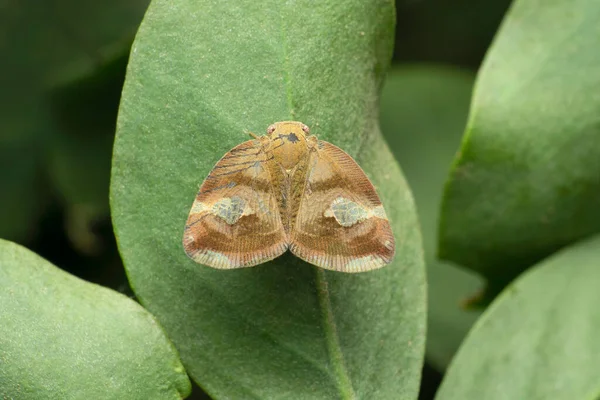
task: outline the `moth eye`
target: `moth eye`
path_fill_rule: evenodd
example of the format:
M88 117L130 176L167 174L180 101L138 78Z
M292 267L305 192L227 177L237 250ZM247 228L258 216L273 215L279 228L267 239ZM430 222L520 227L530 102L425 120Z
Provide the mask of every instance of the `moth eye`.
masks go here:
M267 134L270 134L274 132L275 130L275 125L273 124L271 125L267 128Z
M309 134L309 127L307 125L303 124L302 125L302 130L307 134Z

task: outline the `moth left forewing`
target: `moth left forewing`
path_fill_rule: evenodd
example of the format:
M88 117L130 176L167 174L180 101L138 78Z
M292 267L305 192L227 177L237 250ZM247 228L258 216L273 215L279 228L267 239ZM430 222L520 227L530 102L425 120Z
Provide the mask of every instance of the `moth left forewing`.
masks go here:
M319 141L316 149L311 151L305 187L291 237L290 250L301 259L326 269L347 272L362 272L382 267L392 260L395 249L395 242L389 222L380 199L368 178L355 161L341 149L327 142Z
M270 260L284 253L287 248L287 240L278 210L269 173L265 165L268 160L258 141L251 140L237 146L225 155L215 166L201 186L189 214L183 237L183 246L188 256L198 263L221 269L228 269L253 266Z

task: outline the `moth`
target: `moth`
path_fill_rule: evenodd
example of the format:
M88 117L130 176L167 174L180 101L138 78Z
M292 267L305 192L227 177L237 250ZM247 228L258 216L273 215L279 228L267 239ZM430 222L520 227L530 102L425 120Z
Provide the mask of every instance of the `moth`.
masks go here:
M297 121L282 121L270 125L263 136L250 135L254 138L233 148L218 161L201 186L189 213L183 236L183 246L188 256L198 263L220 269L229 269L254 266L276 258L288 250L304 261L326 269L351 273L371 270L384 266L392 260L395 249L395 240L383 206L372 184L357 163L341 149L310 134L307 126Z

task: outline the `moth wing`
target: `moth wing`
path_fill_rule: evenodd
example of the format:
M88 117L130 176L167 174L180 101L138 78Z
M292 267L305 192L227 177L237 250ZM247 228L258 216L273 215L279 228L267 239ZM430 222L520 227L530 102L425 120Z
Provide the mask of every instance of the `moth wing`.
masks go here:
M315 265L327 269L346 272L362 272L382 267L390 262L395 252L395 242L391 227L379 198L371 182L355 161L341 149L327 142L319 141L315 149L311 150L304 193L301 198L296 221L291 233L290 248L291 252L300 258Z
M258 140L250 140L237 146L223 156L209 174L201 186L189 214L183 236L183 246L188 256L198 263L221 269L229 269L254 266L276 258L287 250L287 241L269 173L266 167L267 157Z

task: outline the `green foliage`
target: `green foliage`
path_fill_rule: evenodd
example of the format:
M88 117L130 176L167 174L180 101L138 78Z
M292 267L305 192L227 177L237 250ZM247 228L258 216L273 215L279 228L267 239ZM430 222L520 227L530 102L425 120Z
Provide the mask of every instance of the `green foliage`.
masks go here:
M508 12L509 0L401 2L376 1L224 1L155 0L147 12L130 53L130 46L149 0L36 2L7 0L0 9L0 238L19 242L34 251L0 239L0 398L23 399L158 399L186 397L190 391L187 373L215 399L433 399L438 383L430 380L432 368L444 376L437 400L526 399L599 399L600 321L597 316L600 254L600 96L600 5L595 0L516 0ZM362 274L334 273L315 268L288 254L263 266L224 272L195 264L185 256L181 244L184 222L200 183L221 156L253 132L260 135L271 122L289 119L304 121L316 135L343 148L356 159L377 187L393 225L397 243L396 261L384 269ZM53 265L114 290L84 282ZM135 294L142 306L116 292ZM208 397L196 387L192 399ZM388 69L393 47L395 66ZM429 365L421 377L423 357Z
M151 315L135 302L111 290L85 282L62 271L33 253L18 245L0 240L0 349L0 392L4 398L15 399L144 399L180 399L190 392L190 383L173 347Z
M600 231L600 131L599 126L600 98L597 94L600 83L599 53L600 41L600 4L593 0L561 1L521 0L516 2L505 20L480 72L476 86L466 135L445 193L440 231L440 256L477 271L489 278L492 286L500 287L535 262L573 241Z
M414 194L423 234L428 280L428 305L427 360L441 370L445 368L467 332L480 313L473 311L464 311L458 304L481 286L481 280L466 271L436 259L437 224L443 185L456 150L459 146L467 116L473 80L473 74L447 67L420 65L394 68L388 75L382 95L381 123L383 132L392 151L400 163Z
M600 315L597 308L600 303L600 235L580 243L573 245L542 262L521 276L504 291L484 313L468 336L450 367L436 399L440 400L465 399L487 399L491 400L512 399L546 400L597 399L600 394L600 382L598 378L600 367Z
M39 228L38 219L56 202L64 203L68 215L86 215L81 225L88 225L99 217L108 216L108 187L115 120L129 46L148 2L147 0L136 0L125 2L111 0L103 2L66 0L59 3L9 0L3 3L0 15L0 50L2 57L0 80L0 188L0 237L23 242L32 240ZM77 243L80 239L79 234L71 237ZM112 68L119 60L122 64L117 68Z
M486 1L472 0L435 0L419 1L403 0L396 2L398 20L395 46L396 50L395 58L404 62L412 62L416 60L445 64L449 63L460 66L477 66L488 47L497 27L511 2L510 0L490 0Z
M398 167L379 133L377 98L391 54L394 10L388 1L368 5L360 1L318 4L309 1L287 5L277 1L267 2L208 3L184 2L174 9L169 1L154 1L148 11L134 44L120 110L114 156L111 202L116 232L132 287L144 305L157 316L176 345L190 375L215 398L263 398L324 399L383 398L414 399L417 393L424 346L425 290L421 241L412 198ZM226 150L246 139L245 130L262 134L271 122L289 119L302 120L321 138L338 144L352 154L373 180L386 204L399 245L394 264L368 274L345 274L321 270L287 255L265 265L244 270L220 271L197 265L186 257L181 246L183 227L199 184ZM197 24L198 19L227 21L222 24Z
M0 140L0 182L2 186L2 194L0 198L0 237L8 239L15 239L25 237L32 233L44 203L44 191L39 188L39 197L32 196L39 184L37 173L38 163L35 156L35 149L28 140ZM33 156L24 158L21 154L29 154Z

